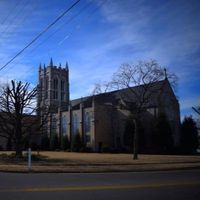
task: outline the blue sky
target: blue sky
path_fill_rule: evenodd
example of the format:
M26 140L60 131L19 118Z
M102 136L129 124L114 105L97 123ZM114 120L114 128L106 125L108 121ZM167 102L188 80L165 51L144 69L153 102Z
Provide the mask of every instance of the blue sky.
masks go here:
M179 98L181 111L182 116L186 115L193 114L191 107L200 104L200 0L106 0L81 0L73 9L35 43L4 69L0 73L0 84L13 79L26 81L36 85L38 76L38 67L40 63L48 65L51 57L53 57L54 64L64 66L67 60L70 70L70 81L71 99L89 95L95 83L100 82L107 81L122 63L134 63L140 60L156 59L159 63L170 71L175 73L179 79L176 94ZM76 0L0 0L0 63L1 67L25 46L67 8Z

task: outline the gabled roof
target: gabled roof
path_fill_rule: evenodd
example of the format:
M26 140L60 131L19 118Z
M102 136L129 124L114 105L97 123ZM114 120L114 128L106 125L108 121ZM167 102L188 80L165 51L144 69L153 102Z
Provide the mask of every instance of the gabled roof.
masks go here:
M77 99L71 101L72 108L77 106L81 103L92 103L92 102L95 98L95 102L102 103L110 102L114 103L116 102L117 103L122 98L128 100L126 101L136 102L139 100L137 99L135 94L136 94L140 95L144 93L145 87L147 86L150 88L151 92L149 90L146 94L151 96L150 99L151 100L147 103L150 104L147 106L152 106L157 102L155 102L163 89L165 88L163 87L168 87L170 94L168 95L172 95L176 100L176 98L169 82L168 79L166 79L146 85L135 86L130 88L126 88L109 92L99 94L90 96L84 97ZM153 91L153 94L149 94L152 93Z

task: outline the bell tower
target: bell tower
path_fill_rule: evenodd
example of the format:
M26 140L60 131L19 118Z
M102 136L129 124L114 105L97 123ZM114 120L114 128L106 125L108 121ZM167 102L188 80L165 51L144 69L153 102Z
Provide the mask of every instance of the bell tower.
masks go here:
M51 112L58 112L58 108L61 111L66 109L68 107L69 103L69 74L68 63L66 63L66 66L62 67L60 63L59 67L58 67L53 64L53 60L52 57L49 64L46 68L45 64L42 68L42 66L40 63L39 70L39 75L38 80L39 78L38 93L38 107L40 108L49 107L51 110Z

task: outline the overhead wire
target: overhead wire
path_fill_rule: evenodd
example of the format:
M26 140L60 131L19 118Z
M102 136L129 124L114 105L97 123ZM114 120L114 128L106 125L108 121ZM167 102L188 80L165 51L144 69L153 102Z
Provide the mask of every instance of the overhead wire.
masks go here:
M14 23L18 26L17 27L16 29L15 27L15 32L14 32L15 34L18 27L19 30L20 26L21 25L29 19L31 18L27 16L30 16L30 14L33 14L36 9L37 8L39 4L35 3L36 4L31 5L33 4L29 4L30 11L28 12L23 12L25 14L21 16L20 20L17 21L17 23ZM24 11L25 7L24 6L23 11Z
M32 53L34 51L45 42L53 36L61 29L65 27L64 25L65 25L72 21L81 14L82 14L83 11L90 6L92 2L89 3L80 10L79 13L78 13L70 18L67 22L64 23L57 29L48 37L45 39L34 48L31 52ZM81 27L80 23L79 25L75 25L77 26L70 32L66 35L65 35L63 39L58 42L58 45L60 45L73 34L76 30L81 28ZM90 18L99 8L105 4L108 0L103 0L105 1L101 1L103 2L101 3L94 9L92 11L86 18L86 22L89 18L89 20L92 18ZM55 48L54 49L55 51Z
M63 26L71 22L72 21L81 14L82 14L82 12L92 4L91 0L88 4L85 5L87 6L85 6L75 15L71 17L71 18L61 25L51 34L42 41L30 51L31 53L36 50L36 49L47 41L51 38L59 31L61 31L59 30L65 27Z
M39 38L46 32L55 24L63 17L75 6L81 1L79 0L78 0L75 2L68 8L59 16L50 24L41 32L30 42L21 50L12 58L5 64L0 68L0 71L4 69L6 67L21 54Z
M66 24L70 23L72 21L81 14L83 13L83 11L92 5L92 1L91 1L84 6L83 7L79 12L70 18L65 22L58 27L55 31L42 41L30 51L25 55L22 58L33 53L36 49L47 41L52 37L59 31L63 28L64 28ZM18 62L16 63L15 64L15 65L20 63ZM11 67L12 68L15 66ZM30 71L29 69L28 71Z
M38 4L34 2L35 3L34 5L30 4L29 4L29 7L28 8L30 8L30 11L27 12L27 9L25 13L24 11L25 7L27 8L27 5L28 1L29 1L29 3L31 2L30 1L31 0L29 0L26 2L26 4L23 8L23 12L22 12L23 14L21 15L19 19L15 24L16 27L15 27L14 31L10 32L9 33L5 39L9 41L8 39L10 39L11 42L12 40L12 38L15 37L16 33L17 35L17 31L19 31L21 26L29 19L30 19L30 14L33 14L36 9L37 8L39 4ZM1 46L1 42L0 40L0 44Z
M89 3L81 9L82 10L77 13L77 14L73 16L68 20L60 26L59 27L59 28L55 30L52 34L40 43L32 50L27 54L32 54L36 49L49 39L56 34L59 30L60 29L62 29L66 24L71 22L72 21L81 14L84 10L90 6L90 3ZM59 42L58 41L58 45L57 48L54 48L54 50L58 48L63 42L67 39L77 30L81 28L81 24L77 25L74 29ZM105 1L101 1L103 2L101 3L94 9L92 11L86 18L87 21L91 20L91 15L92 15L101 7L109 0L103 0ZM26 73L30 72L34 67L33 65L32 67L27 70ZM15 63L17 64L20 62Z
M54 47L52 51L56 51L59 46L63 44L65 40L69 38L75 31L81 28L82 25L83 27L83 24L79 23L80 24L76 25L74 29L66 35L65 35L63 39L58 42L58 45L55 49ZM85 24L87 24L89 20L90 21L92 19L91 17L99 8L105 4L108 0L103 0L105 1L101 1L103 2L101 3L94 9L90 13L85 19ZM82 19L81 21L83 21Z
M66 22L62 25L57 28L56 31L55 31L49 36L41 42L30 51L24 55L22 55L22 59L26 56L31 54L40 46L45 42L59 31L58 29L62 26L66 24L68 23L74 19L72 18L76 18L74 16L70 18L67 22L67 23ZM18 64L21 62L19 61L15 62L14 63L14 64L7 69L7 72L11 70L13 68ZM83 9L85 9L86 5L81 11L82 13ZM2 75L2 76L6 76L4 75L6 74ZM77 13L76 17L78 15ZM90 3L91 5L91 0ZM34 7L35 9L35 6ZM61 13L61 10L60 11Z
M19 19L16 23L18 24L16 24L17 26L15 30L12 34L13 35L9 35L13 37L14 36L17 34L16 30L19 29L21 25L25 23L25 20L26 22L29 18L30 20L30 14L32 15L38 6L39 4L37 3L33 0L33 5L31 2L30 4L30 0L29 1L29 3L28 8L26 4L26 9L27 7L26 12L23 12L23 14L20 19L20 21ZM11 66L8 71L9 71L19 63L18 61L17 63L14 64L16 65ZM3 77L7 74L5 74L0 77L4 76Z
M81 24L77 25L74 29L75 30L73 30L68 34L60 41L59 40L58 45L62 45L63 42L70 37L73 33L73 31L74 33L76 29L77 30L81 28ZM105 1L101 1L103 2L98 5L100 6L98 6L93 10L92 11L86 18L85 20L86 22L88 18L89 20L88 21L92 19L91 17L90 19L91 15L92 15L102 6L109 0L103 0Z

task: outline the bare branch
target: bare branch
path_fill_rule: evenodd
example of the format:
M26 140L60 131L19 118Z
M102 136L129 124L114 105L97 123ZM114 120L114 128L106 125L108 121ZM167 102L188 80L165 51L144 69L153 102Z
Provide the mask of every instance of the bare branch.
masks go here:
M200 107L192 107L193 110L199 115L200 115Z
M36 104L35 104L37 92L37 88L32 89L34 90L29 90L30 84L28 83L22 83L20 80L19 82L12 80L10 84L8 84L4 87L1 89L0 104L0 121L3 122L0 126L0 133L6 137L10 139L10 138L14 139L16 148L16 155L20 153L21 155L23 142L22 143L23 135L28 133L27 132L28 128L34 127L38 123L38 119L32 115L36 110Z

